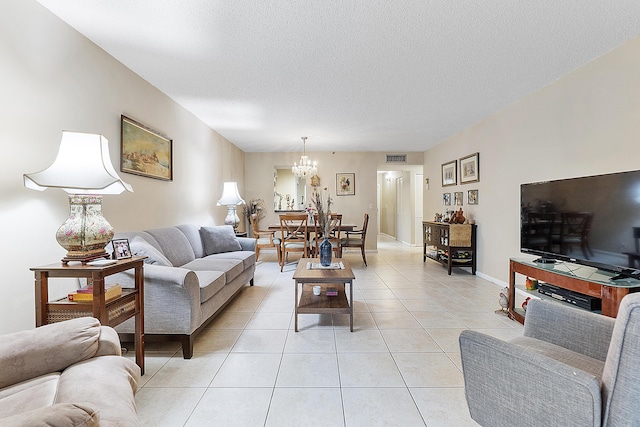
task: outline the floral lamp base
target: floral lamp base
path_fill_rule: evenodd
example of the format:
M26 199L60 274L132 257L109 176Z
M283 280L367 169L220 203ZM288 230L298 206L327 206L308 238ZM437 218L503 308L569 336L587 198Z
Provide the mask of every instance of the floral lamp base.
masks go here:
M61 260L65 264L71 261L80 261L85 263L94 259L109 256L104 248L114 236L114 230L101 213L102 195L69 195L70 215L58 230L56 234L56 239L61 246L67 250L67 255Z

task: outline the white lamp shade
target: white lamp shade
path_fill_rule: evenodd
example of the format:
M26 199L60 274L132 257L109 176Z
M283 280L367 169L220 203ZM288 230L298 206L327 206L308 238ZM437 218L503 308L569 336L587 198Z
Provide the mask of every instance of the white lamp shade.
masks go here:
M111 162L108 147L108 141L103 135L64 131L57 156L53 164L43 171L30 174L24 174L24 185L28 188L42 191L49 187L54 188L60 188L71 194L117 194L127 191L133 192L132 187L121 179L116 172Z
M246 202L240 197L236 182L225 182L224 184L223 193L220 199L217 203L217 206L230 205L240 205Z

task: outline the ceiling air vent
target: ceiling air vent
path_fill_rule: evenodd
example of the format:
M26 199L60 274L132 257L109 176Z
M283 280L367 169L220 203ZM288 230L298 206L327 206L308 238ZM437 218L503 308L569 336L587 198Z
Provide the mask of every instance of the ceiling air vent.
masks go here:
M407 155L405 154L387 154L386 157L386 163L391 163L395 164L402 163L407 163Z

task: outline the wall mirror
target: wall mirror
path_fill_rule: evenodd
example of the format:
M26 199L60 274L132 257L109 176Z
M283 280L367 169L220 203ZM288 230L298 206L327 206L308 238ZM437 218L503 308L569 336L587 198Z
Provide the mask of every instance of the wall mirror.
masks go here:
M291 166L276 166L274 169L274 212L289 211L304 211L306 200L306 179L297 177L292 173Z

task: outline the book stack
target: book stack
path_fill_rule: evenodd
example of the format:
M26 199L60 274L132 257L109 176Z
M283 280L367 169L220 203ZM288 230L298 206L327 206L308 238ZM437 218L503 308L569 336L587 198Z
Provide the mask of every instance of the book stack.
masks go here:
M338 292L336 288L334 288L328 287L326 291L326 296L337 296L338 294Z
M93 301L93 285L91 284L77 290L73 292L68 294L69 301L78 302L89 302ZM122 287L118 284L110 284L105 286L105 301L107 302L122 295Z

